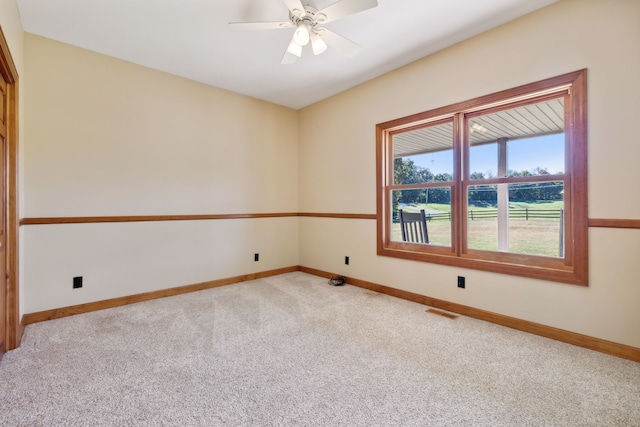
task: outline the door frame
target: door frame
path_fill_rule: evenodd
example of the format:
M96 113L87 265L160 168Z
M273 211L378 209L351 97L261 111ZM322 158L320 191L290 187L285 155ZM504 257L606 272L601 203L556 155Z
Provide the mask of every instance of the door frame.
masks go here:
M0 28L0 71L7 84L7 128L5 165L5 193L6 201L4 205L6 210L6 245L5 250L6 264L6 331L5 335L6 343L6 350L16 349L20 344L23 329L23 325L19 318L20 311L19 300L19 259L18 244L19 240L18 201L18 96L19 81L17 70L13 61L8 45L1 27Z

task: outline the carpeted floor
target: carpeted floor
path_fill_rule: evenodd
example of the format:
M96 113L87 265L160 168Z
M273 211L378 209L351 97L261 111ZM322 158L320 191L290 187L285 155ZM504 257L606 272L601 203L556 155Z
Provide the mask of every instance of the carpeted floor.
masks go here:
M67 425L183 425L428 426L640 426L640 364L461 316L454 320L428 313L424 306L350 286L332 287L322 278L298 272L41 323L27 326L21 348L6 354L0 363L0 425L50 426Z

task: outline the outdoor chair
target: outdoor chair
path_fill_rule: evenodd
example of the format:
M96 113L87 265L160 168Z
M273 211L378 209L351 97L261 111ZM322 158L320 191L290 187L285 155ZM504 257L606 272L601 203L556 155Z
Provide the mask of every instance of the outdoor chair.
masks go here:
M425 213L424 209L419 212L405 212L401 209L399 213L403 241L407 242L428 244L429 240L426 219Z

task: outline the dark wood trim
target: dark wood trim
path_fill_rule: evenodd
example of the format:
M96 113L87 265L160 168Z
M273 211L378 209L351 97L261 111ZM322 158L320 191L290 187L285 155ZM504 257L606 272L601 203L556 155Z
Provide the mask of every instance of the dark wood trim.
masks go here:
M278 269L226 278L166 289L110 299L37 312L25 314L23 320L25 325L94 311L126 305L145 301L188 293L237 283L291 272L298 271L298 266L292 266Z
M349 219L375 219L377 218L376 214L353 214L331 213L299 213L298 215L302 217L328 218Z
M7 83L17 83L18 79L18 73L12 58L9 47L3 32L0 27L0 71L6 78Z
M575 73L575 79L571 87L571 96L565 98L571 105L567 112L571 117L564 122L569 124L569 128L565 128L569 146L567 164L570 168L571 179L570 194L567 194L567 184L565 180L565 214L569 220L564 220L565 232L564 256L567 266L573 267L576 278L580 278L580 284L588 285L589 269L588 211L588 134L587 69ZM573 241L573 245L566 243ZM566 211L570 207L571 212Z
M530 333L592 350L635 361L640 363L640 348L633 347L560 329L471 307L410 292L346 276L347 283L362 288L403 299L448 311L518 330ZM300 271L326 278L334 277L333 273L311 268L300 266Z
M206 214L184 215L160 215L138 216L101 216L79 217L34 217L22 218L19 222L20 225L40 225L63 224L104 223L133 222L160 221L178 221L211 220L246 219L265 218L296 217L338 218L343 219L376 219L376 214L355 214L333 213L310 213L287 212L283 213L260 213L238 214Z
M573 72L455 104L376 125L377 227L377 255L460 267L586 286L588 286L588 264L587 135L587 69ZM425 184L397 185L393 183L392 165L393 153L389 135L441 120L448 115L453 117L454 180L437 186L451 186L452 243L450 252L443 252L442 248L435 245L408 245L393 241L390 236L391 220L391 190L427 188ZM462 177L468 175L468 132L465 125L468 115L474 116L534 103L544 99L559 98L565 96L565 130L567 169L565 174L515 178L495 178L470 182ZM495 184L517 182L541 182L559 180L565 181L565 239L563 258L535 256L506 252L469 250L466 234L467 202L466 190L469 185Z
M19 269L18 226L18 124L19 76L11 55L9 47L3 32L0 27L0 70L7 84L6 93L8 102L7 108L6 167L6 207L7 211L6 226L6 273L7 277L6 302L6 327L7 331L6 342L6 350L16 349L20 344L21 334L21 324L19 320L19 280L18 273Z
M224 214L168 215L130 216L102 216L80 217L42 217L24 218L20 220L20 225L69 224L92 223L140 222L153 221L181 221L204 220L246 219L284 217L291 217L298 216L298 213L258 213L256 214Z
M18 209L18 119L18 79L8 88L13 105L9 112L9 135L7 147L7 248L7 257L6 264L8 281L7 297L9 312L9 325L8 346L9 350L19 347L22 334L22 326L19 320L19 232Z
M363 219L370 220L377 219L377 214L366 214L354 213L350 214L338 213L319 213L302 212L298 213L276 213L254 214L214 214L192 215L164 215L142 216L104 216L82 217L30 217L19 219L19 225L77 224L88 223L129 222L162 221L179 221L202 220L268 218L300 216L299 217L329 218L344 219ZM607 228L621 228L640 229L640 220L634 219L620 219L590 218L588 221L588 227ZM17 191L13 191L14 198L17 198ZM12 203L17 205L17 200ZM13 153L14 158L17 153Z
M593 218L588 219L588 227L607 228L617 228L636 229L640 229L640 220L636 219L613 219Z

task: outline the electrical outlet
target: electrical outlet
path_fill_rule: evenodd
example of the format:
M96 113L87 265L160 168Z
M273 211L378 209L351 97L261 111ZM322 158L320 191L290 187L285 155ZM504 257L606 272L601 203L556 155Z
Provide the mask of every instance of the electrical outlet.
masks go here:
M76 276L78 277L73 277L73 289L82 288L83 286L83 277L81 276Z
M466 285L465 284L465 277L463 276L458 276L457 281L457 286L464 289Z
M345 256L345 265L349 265L349 256Z
M257 262L259 261L259 253L255 253L254 256L254 261Z

